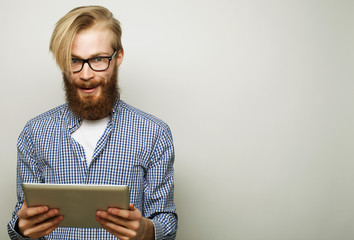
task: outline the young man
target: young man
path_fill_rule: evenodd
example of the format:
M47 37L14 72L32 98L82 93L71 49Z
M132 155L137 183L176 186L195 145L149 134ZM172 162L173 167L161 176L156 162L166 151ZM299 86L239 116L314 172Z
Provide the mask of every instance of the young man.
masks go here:
M8 225L9 236L13 239L36 238L57 239L174 239L177 231L177 217L173 197L173 174L174 151L171 133L168 126L162 121L131 106L120 100L117 81L117 72L124 55L121 39L121 29L119 23L106 8L94 6L75 8L58 21L51 39L50 49L63 73L67 103L38 116L27 123L18 140L18 160L17 189L18 199L12 219ZM50 209L46 206L27 207L21 186L23 182L34 183L82 184L102 184L129 185L131 202L129 210L111 208L106 211L97 211L96 219L103 228L62 228L57 225L66 217L60 215L60 209Z

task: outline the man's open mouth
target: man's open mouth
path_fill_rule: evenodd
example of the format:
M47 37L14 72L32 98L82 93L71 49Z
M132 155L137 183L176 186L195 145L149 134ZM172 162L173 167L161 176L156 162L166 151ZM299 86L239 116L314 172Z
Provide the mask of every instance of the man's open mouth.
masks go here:
M88 88L80 88L81 91L88 94L95 92L96 88L97 90L97 85L96 87Z

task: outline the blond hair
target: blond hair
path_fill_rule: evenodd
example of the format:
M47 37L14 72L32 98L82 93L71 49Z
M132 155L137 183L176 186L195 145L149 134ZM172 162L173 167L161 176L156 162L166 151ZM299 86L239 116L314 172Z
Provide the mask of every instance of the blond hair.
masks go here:
M98 23L103 23L104 26L111 30L113 34L112 47L113 49L118 51L123 50L121 39L122 32L119 21L113 17L113 14L106 8L99 6L84 6L73 9L69 12L56 23L56 26L51 37L49 49L53 54L60 69L64 72L71 72L71 53L73 40L78 32L91 27Z

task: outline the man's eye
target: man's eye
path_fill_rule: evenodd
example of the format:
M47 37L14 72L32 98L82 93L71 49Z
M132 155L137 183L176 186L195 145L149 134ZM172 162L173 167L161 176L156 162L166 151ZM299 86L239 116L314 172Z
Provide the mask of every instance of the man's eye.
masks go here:
M101 57L97 57L93 60L96 62L100 62L103 61L103 58Z

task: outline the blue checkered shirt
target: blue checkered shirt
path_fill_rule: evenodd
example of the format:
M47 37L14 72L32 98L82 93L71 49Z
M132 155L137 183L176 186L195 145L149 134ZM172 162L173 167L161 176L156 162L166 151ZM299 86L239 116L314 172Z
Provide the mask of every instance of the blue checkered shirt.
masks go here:
M20 135L18 142L17 191L18 200L11 220L8 225L8 231L11 239L25 239L18 234L14 228L17 218L17 212L22 206L24 197L21 183L92 184L128 185L130 189L130 202L141 211L143 216L152 220L155 228L155 239L174 239L177 231L177 216L173 198L174 188L174 172L173 168L174 152L172 137L169 127L162 121L131 106L120 100L115 104L112 116L103 135L98 142L89 167L87 163L83 147L70 136L80 125L82 120L71 112L66 104L49 111L29 121ZM60 227L42 239L118 239L102 228L64 228Z

